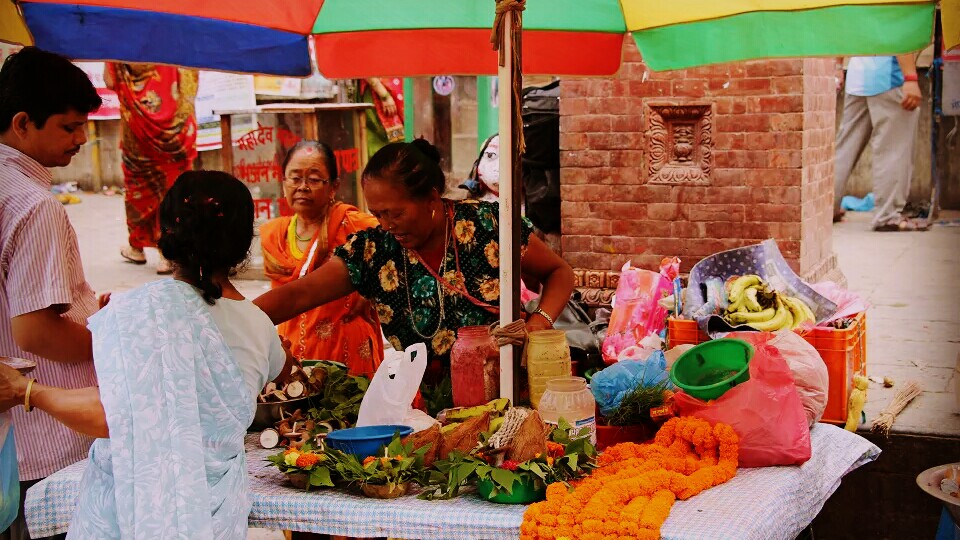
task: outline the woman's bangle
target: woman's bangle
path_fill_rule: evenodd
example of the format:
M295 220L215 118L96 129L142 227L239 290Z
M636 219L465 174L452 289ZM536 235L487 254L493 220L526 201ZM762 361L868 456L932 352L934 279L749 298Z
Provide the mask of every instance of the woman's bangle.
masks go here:
M32 409L30 403L30 399L32 388L37 379L30 379L27 384L27 388L26 388L24 400L24 408L25 412L30 412Z
M553 327L555 322L553 318L546 313L545 311L538 307L534 312L534 314L538 314L546 320L547 320L551 327Z

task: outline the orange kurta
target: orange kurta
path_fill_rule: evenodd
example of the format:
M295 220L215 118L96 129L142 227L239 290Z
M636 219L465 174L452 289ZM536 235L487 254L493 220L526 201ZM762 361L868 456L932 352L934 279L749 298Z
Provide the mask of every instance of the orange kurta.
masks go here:
M279 333L291 342L293 355L300 359L336 360L348 365L350 374L373 376L383 357L382 333L375 313L371 307L350 318L358 302L366 302L359 294L353 293L346 297L318 307L279 325ZM274 288L296 280L308 258L309 249L298 258L291 250L288 233L292 217L280 217L264 224L260 229L265 272ZM331 209L325 236L318 233L320 243L326 235L326 244L319 246L308 271L313 271L327 261L336 247L343 244L351 233L379 225L376 219L347 204L337 203Z

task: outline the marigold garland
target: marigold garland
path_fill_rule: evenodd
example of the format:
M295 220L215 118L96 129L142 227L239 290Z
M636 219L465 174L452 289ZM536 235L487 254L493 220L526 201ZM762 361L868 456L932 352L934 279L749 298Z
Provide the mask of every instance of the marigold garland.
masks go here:
M690 417L672 419L663 425L651 444L622 443L608 448L597 460L598 468L588 477L574 484L570 491L560 482L548 486L545 501L533 504L525 512L520 531L521 540L559 540L660 539L660 528L668 516L675 500L684 500L712 487L727 481L736 474L738 459L738 437L731 427L725 424L712 425L705 421Z

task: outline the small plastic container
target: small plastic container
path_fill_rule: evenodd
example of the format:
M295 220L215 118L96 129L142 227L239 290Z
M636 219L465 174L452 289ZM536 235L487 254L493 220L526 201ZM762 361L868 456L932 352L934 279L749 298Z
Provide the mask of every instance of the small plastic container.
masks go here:
M534 408L538 408L540 398L546 390L547 382L552 379L570 376L572 368L570 352L564 331L556 330L533 331L529 336L529 340L524 352L530 390L530 399Z
M487 326L467 326L459 329L456 341L451 351L451 378L454 407L469 407L483 404L499 397L499 350Z
M583 377L567 376L550 380L537 408L546 423L553 426L558 425L561 418L571 425L571 436L575 436L585 428L589 429L589 436L592 444L596 444L596 421L595 416L596 402Z
M675 385L691 396L706 401L717 399L731 388L749 380L749 361L753 358L754 350L752 345L740 339L718 339L698 345L681 355L673 365L670 371L670 378Z

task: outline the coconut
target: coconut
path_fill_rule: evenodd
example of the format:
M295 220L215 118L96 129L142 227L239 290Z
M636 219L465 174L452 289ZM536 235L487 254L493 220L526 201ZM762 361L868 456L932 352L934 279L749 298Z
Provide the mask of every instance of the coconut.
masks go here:
M480 433L488 431L490 422L490 413L485 411L482 415L476 416L469 419L459 425L454 429L443 436L440 453L440 459L446 459L451 451L458 450L464 453L469 453L478 443Z
M439 424L434 423L430 428L409 435L402 440L404 444L412 444L413 449L416 450L429 445L429 449L424 453L424 466L429 467L432 465L440 449L442 440Z
M533 458L538 454L544 455L547 451L546 444L549 432L548 428L537 411L531 411L521 425L517 433L511 442L505 459L518 462L523 462Z

